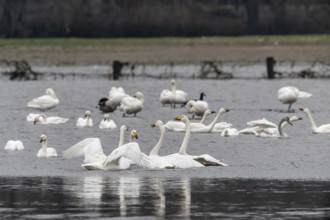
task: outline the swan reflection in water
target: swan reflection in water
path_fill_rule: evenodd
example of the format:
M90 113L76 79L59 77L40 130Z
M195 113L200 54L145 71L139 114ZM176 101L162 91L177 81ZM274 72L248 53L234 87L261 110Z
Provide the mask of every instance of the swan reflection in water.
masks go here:
M68 183L64 185L64 191L70 191L71 196L76 198L78 201L78 206L83 207L84 211L93 211L94 213L99 212L100 216L104 209L109 209L114 211L111 215L124 217L135 215L152 215L160 217L166 217L166 211L172 215L183 217L190 217L191 194L190 179L186 178L169 180L162 178L145 178L121 176L117 178L112 178L97 176L85 176L83 178L82 185L80 180L70 179Z

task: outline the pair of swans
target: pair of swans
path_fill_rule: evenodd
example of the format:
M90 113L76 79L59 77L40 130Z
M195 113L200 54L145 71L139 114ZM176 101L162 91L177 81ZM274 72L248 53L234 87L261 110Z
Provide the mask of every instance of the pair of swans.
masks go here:
M309 119L311 124L312 132L315 134L330 133L330 124L326 124L319 126L315 125L317 124L315 123L310 111L308 108L299 108L300 110L301 111L305 113Z
M127 114L134 114L135 117L138 112L142 111L144 102L144 96L142 92L136 92L133 97L128 95L124 97L123 97L120 103L119 109L124 112L123 115L124 118Z
M60 124L65 123L70 119L66 118L65 118L54 116L49 117L45 114L37 114L31 113L27 115L27 121L32 122L34 123L32 124L38 124L36 123L45 124Z
M109 94L108 98L104 98L106 97L100 99L96 108L99 108L102 112L107 113L115 111L120 104L122 99L126 96L127 96L123 88L121 87L112 87L109 92Z
M134 139L138 138L137 132L134 130L131 131L130 138L130 142L124 145L124 137L125 133L128 129L126 125L122 125L120 129L120 135L118 147L110 153L107 157L103 151L101 142L99 138L87 138L79 142L63 152L64 158L70 158L75 157L84 156L84 164L81 166L89 170L122 170L127 169L134 163L144 167L150 166L149 161L147 157L141 153L139 146L134 140Z
M115 122L111 119L110 118L109 114L104 114L103 120L100 122L99 127L101 129L113 129L117 128L117 126Z
M93 121L91 117L91 113L90 111L86 111L84 115L84 117L80 117L77 119L76 126L79 127L83 128L84 127L92 127L93 125Z
M53 89L51 88L47 88L45 92L46 94L41 96L37 98L35 98L28 102L27 106L33 108L38 109L43 111L51 109L55 107L59 104L59 100L56 95Z
M240 134L254 134L255 136L266 137L287 137L288 135L284 132L283 131L283 127L288 124L292 125L293 122L300 120L302 120L302 118L298 116L292 116L290 117L283 117L280 121L278 125L275 124L271 122L264 118L257 120L247 122L248 127L239 131Z
M207 109L205 112L203 117L201 121L203 122L195 123L189 123L191 128L191 132L205 133L209 133L212 132L217 123L218 120L223 113L228 112L229 112L229 110L224 108L220 108L216 116L211 123L207 125L203 124L204 121L206 116L210 114L214 113L211 109ZM177 131L182 132L186 130L186 124L184 123L179 123L175 121L168 121L165 125L166 129L167 129L170 131ZM225 127L224 123L220 123L216 126L219 127Z
M57 157L57 153L55 149L50 147L48 147L48 145L47 136L44 134L42 134L40 138L41 148L38 152L37 155L38 158L44 158Z
M200 95L200 99L198 100L189 100L186 104L186 108L188 112L189 113L193 114L193 119L196 116L202 117L204 114L204 113L208 108L208 103L202 99L204 98L202 97L206 96L204 92L203 91Z
M168 89L163 90L160 95L160 101L163 106L167 104L169 104L175 108L177 103L181 105L186 103L187 101L187 93L181 90L177 90L176 87L176 82L173 78L171 81L171 90L166 90Z
M278 90L278 100L284 104L288 104L288 112L291 112L291 108L292 104L296 102L298 99L299 98L308 98L312 96L312 94L302 91L300 91L297 87L289 86L285 86L287 87L283 87Z
M24 150L24 146L22 142L19 140L9 140L6 144L4 149L8 151L19 151Z
M165 135L166 130L164 125L162 121L158 120L152 124L152 127L158 127L160 130L160 137L158 142L150 152L149 157L159 160L165 161L171 164L176 168L181 168L181 169L198 167L211 166L228 166L227 164L223 163L211 156L206 154L201 155L197 156L194 156L187 154L187 149L189 142L191 130L190 129L190 122L187 116L178 116L176 119L185 123L187 128L181 145L178 153L171 154L166 156L159 156L159 149L163 146Z

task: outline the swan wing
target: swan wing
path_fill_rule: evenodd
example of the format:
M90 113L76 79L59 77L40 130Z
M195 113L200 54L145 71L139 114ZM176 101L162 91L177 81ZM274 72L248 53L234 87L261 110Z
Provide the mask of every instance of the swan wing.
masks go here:
M222 162L207 154L202 154L204 155L195 156L191 156L193 159L201 163L205 166L228 166L228 165Z
M186 127L184 123L180 121L168 121L168 123L167 121L165 125L164 125L166 129L168 129L170 131L185 131Z
M34 121L36 117L40 116L40 114L37 114L31 113L27 115L27 121L29 122L33 122Z
M213 132L222 132L224 129L229 128L233 125L231 123L223 122L218 122L220 123L216 123L213 128L212 131Z
M55 106L59 103L58 99L52 97L48 95L43 95L28 102L27 106L29 107L36 108L48 108L54 106Z
M288 104L293 103L297 100L299 92L299 90L298 89L294 87L289 86L287 87L283 87L279 89L278 94L278 100L282 102L284 104Z
M177 168L184 169L198 167L203 167L205 166L201 163L200 163L189 156L187 155L175 154L171 154L173 155L168 155L164 157L169 163L174 165L176 169Z
M119 160L121 157L125 157L133 161L134 163L143 167L150 167L150 161L147 156L143 153L141 151L137 142L131 142L129 143L121 146L113 150L111 154L107 156L103 163L103 166L108 166L109 164L114 163L119 164Z
M87 138L79 142L63 152L63 156L66 158L79 157L84 155L85 159L85 163L89 163L105 159L106 155L104 154L100 139L98 138Z
M266 127L270 127L277 128L277 125L271 122L264 118L263 118L261 119L260 119L252 121L247 122L247 125L251 127L256 126Z
M160 102L163 104L169 104L171 101L172 92L169 90L163 90L160 95Z
M69 120L68 118L54 117L47 117L47 123L50 124L58 124L65 123Z
M301 91L299 91L298 96L298 98L308 98L312 96L312 94L307 92Z
M317 130L318 132L316 133L330 133L330 124L324 124L326 125L322 125L317 128Z

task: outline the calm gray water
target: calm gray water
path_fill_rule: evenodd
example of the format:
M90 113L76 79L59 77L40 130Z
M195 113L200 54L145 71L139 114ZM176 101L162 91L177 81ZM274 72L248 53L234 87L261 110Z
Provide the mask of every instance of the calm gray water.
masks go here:
M188 92L190 98L198 98L201 91L207 94L206 99L211 107L217 110L221 107L229 108L230 112L223 115L220 120L232 123L235 128L240 129L245 128L246 122L264 117L276 124L283 116L292 115L284 112L287 108L276 99L277 91L281 86L292 85L313 94L311 98L298 101L293 107L304 120L296 122L292 127L284 127L289 138L258 138L247 135L225 138L217 134L192 134L189 146L188 153L196 155L206 153L223 160L230 167L208 167L196 169L176 170L146 170L136 166L124 171L87 171L80 167L84 158L65 159L61 156L50 159L39 159L35 156L40 148L39 137L43 133L48 136L49 146L55 148L59 153L87 137L100 137L105 153L110 153L118 144L119 129L112 131L102 131L97 127L103 116L95 107L101 97L107 97L111 86L122 86L129 95L139 90L145 94L144 110L136 117L123 118L121 112L117 111L110 115L117 125L127 124L130 128L138 130L140 149L147 153L158 142L159 130L150 126L153 121L159 119L166 121L171 120L178 115L187 112L181 108L174 109L160 106L159 95L162 90L170 86L169 80L157 80L146 78L137 78L128 80L112 81L97 79L86 80L82 79L71 80L18 82L4 80L0 81L1 142L3 146L0 152L0 215L10 218L50 219L123 217L148 218L174 218L191 219L228 217L229 218L279 218L296 219L323 218L330 217L329 187L330 173L330 158L329 134L318 135L312 134L309 121L297 107L309 107L317 124L330 123L329 81L325 80L305 80L301 79L289 80L205 80L177 79L177 87ZM47 87L52 87L60 100L60 105L45 113L49 116L55 115L71 119L65 125L33 125L26 121L27 114L39 111L25 107L29 99L42 95ZM167 132L165 146L159 153L163 155L177 152L183 137L183 133ZM77 118L82 116L86 110L90 110L95 124L93 128L77 129L75 125ZM24 144L25 150L21 152L6 152L3 148L9 139L20 139ZM206 122L212 121L212 116Z

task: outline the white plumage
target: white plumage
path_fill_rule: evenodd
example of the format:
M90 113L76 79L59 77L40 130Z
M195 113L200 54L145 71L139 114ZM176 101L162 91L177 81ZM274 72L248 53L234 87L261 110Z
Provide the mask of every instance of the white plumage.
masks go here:
M24 146L22 142L19 140L9 140L6 144L4 149L10 151L19 151L24 150Z
M59 104L59 100L56 95L53 89L51 88L47 88L45 92L47 94L42 96L41 96L32 100L28 102L27 106L33 108L35 108L41 110L47 110L51 109L55 107Z

